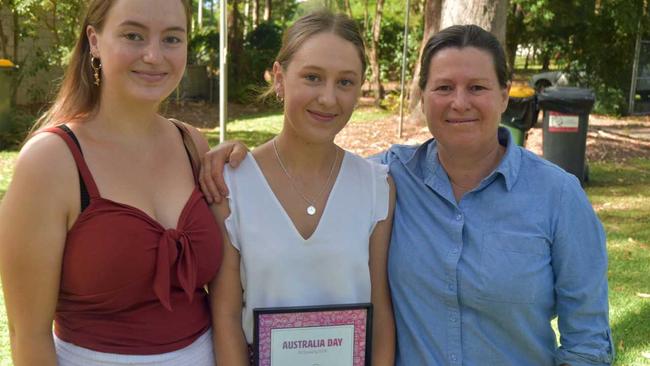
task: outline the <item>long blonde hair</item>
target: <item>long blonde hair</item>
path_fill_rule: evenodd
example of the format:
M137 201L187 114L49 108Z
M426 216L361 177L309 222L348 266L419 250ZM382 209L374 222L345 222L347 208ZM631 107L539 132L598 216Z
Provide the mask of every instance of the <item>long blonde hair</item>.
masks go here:
M40 129L68 122L81 120L93 115L98 109L100 102L100 87L94 86L94 79L90 56L90 45L86 33L87 26L93 26L98 32L102 30L108 13L116 0L92 0L88 5L86 15L82 24L78 38L73 50L59 90L54 101L47 111L40 116L30 131L30 135ZM191 21L191 8L188 0L180 0L185 8L187 20L187 31L189 35Z

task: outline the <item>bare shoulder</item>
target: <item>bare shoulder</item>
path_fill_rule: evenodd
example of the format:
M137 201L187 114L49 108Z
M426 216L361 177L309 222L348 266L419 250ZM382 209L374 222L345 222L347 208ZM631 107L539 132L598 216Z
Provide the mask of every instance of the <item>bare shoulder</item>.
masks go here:
M2 202L3 211L12 212L15 219L21 216L29 216L33 220L40 220L46 217L55 217L55 220L70 218L79 202L79 176L73 156L66 144L60 137L50 133L40 133L29 140L20 152L16 162L11 182ZM46 222L42 221L40 225L45 226ZM22 213L18 216L16 212Z
M12 180L27 180L30 186L45 186L49 189L55 189L62 184L52 184L52 182L60 182L70 178L76 178L77 170L73 156L65 142L62 138L52 133L43 132L36 135L29 140L21 150L18 156L14 170L14 175Z

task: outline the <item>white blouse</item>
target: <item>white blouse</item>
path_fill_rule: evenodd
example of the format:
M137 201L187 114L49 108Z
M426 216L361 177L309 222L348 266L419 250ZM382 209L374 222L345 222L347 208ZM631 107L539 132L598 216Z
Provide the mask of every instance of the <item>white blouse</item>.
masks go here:
M250 153L236 170L226 166L225 177L230 192L229 203L231 213L224 223L232 244L241 254L240 270L244 300L242 318L244 333L249 344L253 343L253 309L263 307L304 306L370 302L369 239L377 222L387 218L389 203L389 187L387 181L388 168L366 160L347 151L316 230L307 240L303 238L274 194L254 158Z

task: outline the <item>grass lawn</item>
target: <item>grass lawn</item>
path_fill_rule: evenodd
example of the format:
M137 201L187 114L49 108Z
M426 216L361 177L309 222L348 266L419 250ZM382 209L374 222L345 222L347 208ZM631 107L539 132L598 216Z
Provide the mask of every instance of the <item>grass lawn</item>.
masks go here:
M616 365L625 366L650 366L650 327L650 298L643 294L650 295L650 159L636 159L620 165L600 162L590 162L590 183L586 191L605 227L608 239L610 302L610 319L617 352ZM281 116L276 114L261 114L232 121L228 126L229 137L245 141L249 146L255 146L267 140L279 131L281 124ZM10 365L9 344L3 299L0 295L0 366ZM0 198L6 190L11 174L16 152L0 152ZM369 110L361 110L351 119L357 123L363 123L385 117L385 113ZM218 142L218 131L204 130L212 147Z

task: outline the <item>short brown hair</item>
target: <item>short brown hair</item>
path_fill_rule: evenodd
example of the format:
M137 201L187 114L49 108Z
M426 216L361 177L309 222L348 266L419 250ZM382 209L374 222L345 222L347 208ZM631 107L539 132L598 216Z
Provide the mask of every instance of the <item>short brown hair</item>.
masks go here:
M447 48L456 48L461 49L467 47L474 47L484 51L491 55L493 60L496 75L499 83L502 88L506 88L510 77L503 48L495 36L477 25L455 25L444 29L431 37L427 42L424 48L421 61L419 84L420 89L423 91L428 80L429 68L432 58L440 51Z

